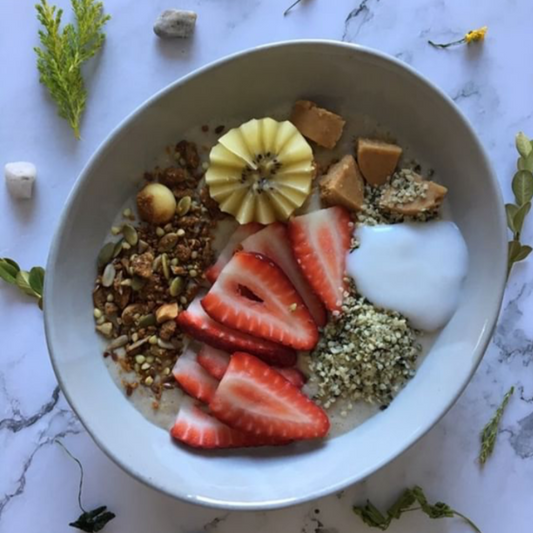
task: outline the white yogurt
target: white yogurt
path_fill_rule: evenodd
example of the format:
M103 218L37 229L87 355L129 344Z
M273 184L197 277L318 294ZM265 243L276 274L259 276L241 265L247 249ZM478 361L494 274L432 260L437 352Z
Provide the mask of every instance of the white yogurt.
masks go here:
M406 316L414 327L427 331L434 331L444 326L451 318L458 304L462 282L467 273L468 263L468 253L466 244L457 226L450 221L435 221L426 223L403 223L391 225L363 226L356 229L355 235L360 243L359 247L347 256L347 273L354 279L358 292L379 307L397 311Z

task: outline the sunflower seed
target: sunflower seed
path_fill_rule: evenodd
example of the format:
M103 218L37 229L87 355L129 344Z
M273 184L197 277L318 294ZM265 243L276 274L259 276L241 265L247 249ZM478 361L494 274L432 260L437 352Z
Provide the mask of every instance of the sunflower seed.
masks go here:
M157 342L157 344L160 348L167 349L174 349L174 345L172 343L165 341L160 338L159 338Z
M168 258L167 254L162 254L161 258L161 262L163 273L163 274L167 280L170 278L170 272Z
M129 340L127 335L121 335L115 339L107 346L107 350L110 351L120 348L124 346L128 343L128 339Z
M115 278L116 272L114 265L112 263L108 263L104 270L102 277L102 285L105 287L109 287L112 285Z
M148 248L149 246L147 242L141 239L138 244L138 249L140 253L144 253Z

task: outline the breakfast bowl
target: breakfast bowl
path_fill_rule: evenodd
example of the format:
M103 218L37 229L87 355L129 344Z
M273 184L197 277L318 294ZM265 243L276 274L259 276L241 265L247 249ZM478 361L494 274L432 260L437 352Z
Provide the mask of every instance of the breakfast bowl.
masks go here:
M506 223L498 184L485 152L471 126L449 98L410 67L379 52L344 43L324 41L296 41L263 46L222 59L179 80L155 95L126 118L99 147L80 175L62 213L49 256L44 297L46 335L53 366L64 394L92 438L111 459L134 477L161 492L191 503L233 510L266 510L292 505L325 496L360 481L398 456L427 432L447 412L467 385L482 357L491 336L501 304L506 275ZM428 163L448 192L445 209L460 230L469 252L468 269L455 314L437 336L414 376L387 407L352 429L332 438L284 446L208 452L175 445L165 430L150 422L132 405L111 377L102 356L102 341L94 329L91 294L95 277L95 260L116 218L138 190L144 172L154 167L166 145L179 141L186 132L206 124L236 124L273 113L304 97L336 110L361 132L367 115L383 126L419 160ZM354 142L345 131L346 143Z

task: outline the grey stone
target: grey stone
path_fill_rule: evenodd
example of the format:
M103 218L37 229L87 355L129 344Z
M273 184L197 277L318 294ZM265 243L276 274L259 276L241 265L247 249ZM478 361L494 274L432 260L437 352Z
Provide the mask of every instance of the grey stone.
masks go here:
M197 16L196 12L174 9L170 9L164 11L158 18L154 25L154 31L160 38L188 38L193 34L196 22Z

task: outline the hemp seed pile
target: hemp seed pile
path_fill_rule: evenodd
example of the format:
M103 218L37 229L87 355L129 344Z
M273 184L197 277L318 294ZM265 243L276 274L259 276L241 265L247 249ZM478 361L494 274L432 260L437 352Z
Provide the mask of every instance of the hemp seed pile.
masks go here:
M396 312L379 309L355 293L353 282L346 293L341 313L327 324L317 346L311 353L310 368L313 374L311 381L317 385L316 399L327 409L340 399L347 400L346 408L350 410L354 401L361 400L386 407L408 379L414 375L416 361L421 352L421 346L416 339L418 332L410 327L406 319Z

